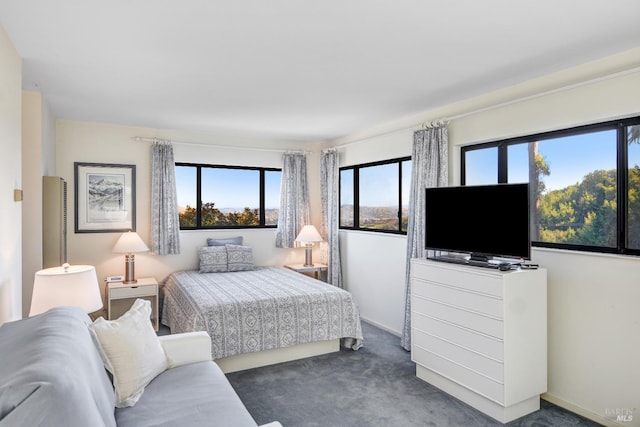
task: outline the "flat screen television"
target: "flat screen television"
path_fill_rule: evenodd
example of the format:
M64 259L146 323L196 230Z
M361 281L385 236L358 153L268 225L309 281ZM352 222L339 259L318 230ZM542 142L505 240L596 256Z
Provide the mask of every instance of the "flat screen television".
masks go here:
M530 259L530 227L529 188L528 184L499 184L495 185L465 186L427 188L425 194L425 247L430 250L469 254L471 260L487 261L494 257Z

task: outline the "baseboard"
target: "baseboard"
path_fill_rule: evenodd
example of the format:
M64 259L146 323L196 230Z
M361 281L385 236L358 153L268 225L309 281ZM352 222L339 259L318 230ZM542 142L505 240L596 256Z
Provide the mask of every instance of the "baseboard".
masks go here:
M361 320L389 333L399 338L402 336L401 332L393 330L375 321L369 319L361 315L361 317L360 315Z
M586 409L566 401L549 393L543 393L541 398L555 405L577 414L581 416L608 427L620 427L626 425L617 422L609 418L606 418L599 414L594 413Z

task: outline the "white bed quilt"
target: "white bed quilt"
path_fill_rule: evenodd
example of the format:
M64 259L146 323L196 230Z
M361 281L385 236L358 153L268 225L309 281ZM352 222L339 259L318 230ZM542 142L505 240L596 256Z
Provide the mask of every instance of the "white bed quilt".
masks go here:
M175 333L203 330L210 334L212 341L212 357L216 359L233 355L286 347L317 341L342 339L342 345L357 350L362 346L363 338L358 308L349 292L288 269L279 267L260 267L250 271L215 273L200 273L196 271L182 271L173 273L165 280L162 322Z

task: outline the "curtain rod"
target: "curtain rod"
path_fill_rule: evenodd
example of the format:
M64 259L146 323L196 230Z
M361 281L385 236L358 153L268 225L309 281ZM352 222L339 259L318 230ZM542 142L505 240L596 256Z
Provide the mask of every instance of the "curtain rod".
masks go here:
M367 140L376 137L384 136L410 130L417 130L423 128L433 127L448 123L448 122L466 117L523 102L562 92L573 89L628 75L640 71L640 67L635 67L630 69L587 80L566 86L541 92L531 95L476 109L445 117L440 119L424 122L420 124L404 128L398 129L375 135L358 139L347 143L335 146L333 148L341 149Z
M135 136L132 139L139 142L151 142L149 143L162 142L183 145L204 146L204 147L224 149L250 151L273 152L290 153L307 154L311 154L314 152L301 150L274 149L253 147L249 147L226 145L209 144L205 143L187 142L155 138Z

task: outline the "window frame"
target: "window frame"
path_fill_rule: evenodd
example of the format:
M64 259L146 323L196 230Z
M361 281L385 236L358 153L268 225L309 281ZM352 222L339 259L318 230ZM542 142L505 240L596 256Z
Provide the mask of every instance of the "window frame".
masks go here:
M460 152L460 179L461 185L466 185L466 153L475 150L497 147L498 163L498 172L497 183L508 183L508 147L514 145L597 132L616 130L616 195L617 199L616 226L616 246L614 247L531 241L532 247L538 247L578 251L640 256L640 250L627 247L628 194L629 187L628 176L628 152L627 131L628 127L640 125L640 116L633 117L538 133L489 142L462 146Z
M196 167L196 227L184 227L180 224L180 230L203 230L226 229L249 229L272 228L277 228L277 224L271 225L266 225L265 200L266 195L265 184L265 172L269 171L282 172L282 168L258 167L249 166L227 165L209 164L197 163L175 162L174 167ZM259 171L259 225L252 226L240 225L210 226L202 226L202 168L226 169Z
M402 187L403 183L402 176L402 163L406 161L412 161L412 156L406 156L402 157L341 167L339 169L339 217L338 221L340 230L352 230L392 234L406 235L407 231L402 229ZM397 214L398 226L398 230L369 228L360 226L359 221L360 208L359 175L360 169L370 167L380 166L390 164L396 164L398 176L398 210ZM342 170L353 170L353 226L342 226L342 214L341 210L342 202Z

